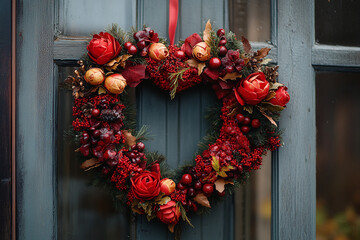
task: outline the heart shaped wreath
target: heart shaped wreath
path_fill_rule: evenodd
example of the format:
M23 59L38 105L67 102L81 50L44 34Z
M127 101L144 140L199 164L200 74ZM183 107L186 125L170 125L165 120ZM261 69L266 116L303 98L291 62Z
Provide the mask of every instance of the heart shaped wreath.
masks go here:
M232 32L226 33L223 28L213 31L209 20L202 35L195 33L177 45L166 46L164 41L150 28L127 33L114 25L106 32L95 34L87 47L88 55L79 61L80 67L65 80L65 85L72 89L74 98L73 115L75 119L72 124L81 145L78 150L82 156L81 169L93 171L95 176L110 187L114 200L130 207L134 213L143 214L150 220L157 218L166 224L172 232L181 218L191 224L187 214L208 208L224 196L226 192L232 192L236 184L245 182L251 170L258 169L262 162L262 157L268 150L272 151L280 146L280 133L275 121L290 99L287 89L283 84L277 82L278 66L269 66L270 59L265 59L270 49L264 48L253 52L249 43L243 36L240 42ZM212 127L192 165L184 166L175 171L169 171L162 155L146 151L143 141L144 127L137 131L134 124L136 118L132 113L125 87L135 87L143 80L151 81L158 87L170 92L171 99L177 93L200 83L210 83L217 97L222 102L222 106L215 110L215 117L212 121Z

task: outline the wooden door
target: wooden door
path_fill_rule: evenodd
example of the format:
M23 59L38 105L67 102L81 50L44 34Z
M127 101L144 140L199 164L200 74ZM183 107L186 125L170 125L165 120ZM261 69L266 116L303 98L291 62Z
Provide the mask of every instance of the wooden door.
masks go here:
M64 102L60 102L57 84L81 56L85 50L88 33L100 31L109 23L116 22L126 29L132 25L141 26L145 23L158 31L160 35L166 36L168 4L167 0L145 1L109 0L105 1L65 0L52 1L40 0L17 0L17 133L16 137L17 149L17 235L19 239L73 239L64 229L59 228L59 181L57 167L59 163L58 153L60 144L56 133L62 116L57 117L58 110ZM273 156L272 185L272 239L315 239L315 130L314 73L312 65L312 56L318 49L312 50L313 43L314 3L310 0L303 1L289 0L271 0L271 41L267 43L253 43L254 47L270 46L273 50L270 57L280 65L280 81L289 86L292 100L283 116L280 126L286 129L283 140L287 144ZM181 94L171 103L166 94L144 83L137 95L138 117L139 124L149 124L156 140L149 144L151 149L156 149L168 156L170 165L174 167L181 163L191 161L196 148L196 144L204 134L207 127L205 121L201 117L208 106L214 102L213 94L207 89L195 88ZM191 34L202 30L207 19L212 19L217 27L228 27L228 1L208 0L189 1L180 1L179 23L177 31L177 38L184 38ZM234 228L233 199L228 197L226 202L218 205L209 216L192 218L196 229L190 228L184 232L183 239L234 239ZM129 237L139 239L171 239L166 228L155 223L148 224L143 218L137 218L135 231L119 233L125 238ZM96 229L110 235L106 224L98 226L88 225L89 234L81 236L88 239L98 239L90 230ZM80 228L85 222L76 222ZM107 219L107 224L113 224L112 220ZM125 218L122 228L128 222Z

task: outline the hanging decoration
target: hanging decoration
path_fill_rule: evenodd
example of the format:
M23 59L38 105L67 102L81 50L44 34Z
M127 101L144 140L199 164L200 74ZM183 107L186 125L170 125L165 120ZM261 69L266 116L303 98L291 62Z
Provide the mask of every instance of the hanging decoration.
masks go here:
M181 220L191 225L190 217L192 213L200 213L210 208L225 195L231 193L237 185L245 183L251 171L259 168L262 162L262 156L280 146L280 134L276 121L290 99L287 88L277 81L278 75L278 66L271 65L271 60L266 58L270 49L264 48L257 51L252 50L249 40L242 37L240 42L234 34L223 29L213 30L209 20L202 35L195 33L188 37L182 43L167 45L152 28L146 27L142 30L126 33L115 25L106 31L94 35L87 47L87 56L79 61L79 68L65 80L65 85L72 89L74 99L73 112L74 120L72 124L80 145L77 150L82 161L81 168L92 173L96 178L97 182L105 184L110 190L117 205L128 206L135 213L146 216L148 220L157 219L166 224L172 233ZM150 81L157 87L169 92L172 100L178 93L201 83L211 85L222 106L209 112L211 127L209 133L199 145L199 150L192 164L180 167L174 171L167 167L164 156L157 153L147 151L144 142L146 128L136 129L136 123L127 92L127 88L136 88L143 81Z

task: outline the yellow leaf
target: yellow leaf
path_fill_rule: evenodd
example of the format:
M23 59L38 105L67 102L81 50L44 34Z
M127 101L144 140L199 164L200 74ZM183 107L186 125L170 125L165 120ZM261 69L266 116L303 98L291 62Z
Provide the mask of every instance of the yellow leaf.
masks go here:
M199 74L200 76L203 71L206 65L205 62L199 62L198 65L197 69L198 67L198 76Z
M171 233L174 233L174 228L176 224L176 223L172 224L168 224L168 228Z
M209 19L206 24L205 29L203 32L203 40L209 45L212 28L210 21Z
M243 105L243 109L249 113L250 114L254 113L253 112L253 106L249 105L245 105L244 107Z
M265 97L264 101L268 101L276 96L276 93L273 91L269 91L268 95Z
M98 158L92 158L90 159L89 159L83 162L80 167L82 169L85 171L87 171L97 167L101 165L102 165L103 161L102 163Z
M283 84L279 83L270 83L270 90L277 90L279 87L284 86Z
M222 81L233 80L237 80L235 79L240 78L243 76L239 73L237 72L233 72L231 73L227 73L224 77L220 77L220 78Z
M131 57L133 55L126 54L124 55L118 56L118 57L113 59L104 65L105 68L109 71L116 70L119 65L123 68L125 67L125 63L127 59Z
M212 159L212 165L213 169L217 172L219 172L220 168L220 164L218 159L214 156L212 156L213 161Z
M98 95L105 94L107 93L107 91L104 87L100 86L98 89Z
M196 195L194 199L194 201L195 201L201 205L206 207L211 208L208 198L202 193L200 193Z
M190 67L194 67L197 68L198 66L198 61L197 61L194 59L190 59L184 62L187 63Z
M261 65L267 65L268 64L273 60L268 58L266 59L264 59L261 63Z
M161 200L156 201L157 204L162 205L167 204L170 200L171 202L171 198L168 196L166 196L160 199Z
M236 107L232 109L230 113L227 114L227 116L232 117L239 113L240 113L241 109L238 107Z

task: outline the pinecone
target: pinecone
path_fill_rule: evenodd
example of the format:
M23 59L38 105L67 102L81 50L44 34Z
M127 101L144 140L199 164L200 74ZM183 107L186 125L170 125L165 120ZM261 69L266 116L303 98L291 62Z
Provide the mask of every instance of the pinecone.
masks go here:
M122 115L121 112L116 111L118 110L110 109L106 109L101 111L101 117L100 115L101 120L108 122L114 122L120 119L121 119Z
M277 71L279 67L280 66L268 67L268 66L263 70L265 71L263 71L266 76L268 81L274 83L275 83L278 77L278 71Z

